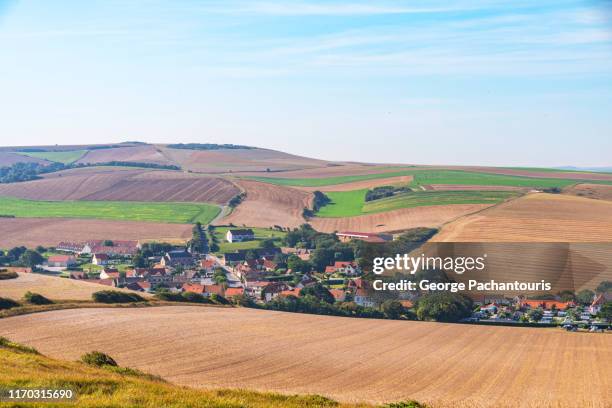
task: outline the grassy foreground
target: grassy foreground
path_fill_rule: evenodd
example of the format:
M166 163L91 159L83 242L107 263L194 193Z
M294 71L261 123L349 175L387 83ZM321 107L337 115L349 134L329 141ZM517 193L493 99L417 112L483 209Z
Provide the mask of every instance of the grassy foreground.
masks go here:
M37 201L6 197L0 197L0 215L9 215L17 217L31 217L40 218L47 217L70 218L101 219L177 223L193 223L198 221L206 225L219 214L220 208L215 205L203 203L173 203L151 202L101 201Z
M366 214L372 214L406 208L425 206L459 204L493 204L501 202L517 194L513 192L503 191L418 191L399 194L395 196L368 202L365 201L367 189L342 192L329 192L325 194L333 201L331 203L322 207L316 216L330 218L356 216Z
M22 403L18 404L0 403L0 407L18 406L25 407L77 406L82 407L174 407L178 408L201 407L250 407L254 408L273 407L287 408L312 407L365 407L369 405L347 405L316 395L290 396L241 390L198 390L174 385L135 370L116 368L95 368L79 362L69 362L52 359L39 354L34 350L17 344L4 341L0 343L0 388L40 388L71 389L79 396L77 401L66 403Z
M86 150L73 150L69 151L55 151L33 152L19 152L19 154L26 156L32 157L65 164L69 164L74 162L78 160L84 156L88 151Z
M435 184L468 185L499 186L507 186L531 188L548 188L557 187L562 188L583 181L589 180L589 173L584 173L584 180L560 179L513 176L456 170L421 170L413 169L407 170L365 175L331 177L327 178L308 178L296 179L261 177L248 177L251 179L281 185L311 187L326 186L338 184L342 184L359 181L410 175L414 176L412 186ZM590 181L595 183L612 184L612 182L596 181Z
M232 252L238 250L252 249L259 248L262 240L269 239L273 239L280 240L286 236L286 232L282 231L273 230L265 228L245 227L215 227L215 236L217 237L219 244L219 253ZM242 242L230 243L226 241L226 235L228 230L233 228L247 228L252 229L255 235L255 240Z

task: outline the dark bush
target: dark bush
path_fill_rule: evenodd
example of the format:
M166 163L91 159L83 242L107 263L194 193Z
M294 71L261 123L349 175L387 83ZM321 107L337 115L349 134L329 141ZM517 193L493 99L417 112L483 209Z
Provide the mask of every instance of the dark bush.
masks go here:
M186 302L199 303L210 303L209 299L208 299L201 294L192 292L183 292L181 295Z
M26 302L37 305L43 305L52 304L53 302L47 298L42 295L28 291L24 296L23 298Z
M117 367L118 365L114 359L108 355L104 353L97 351L92 351L81 356L81 361L89 365L99 367L108 366L112 366Z
M211 294L210 296L210 300L214 303L225 305L230 304L230 302L224 297L220 295L215 294Z
M19 303L11 299L5 298L0 297L0 310L4 309L8 309L20 306Z
M160 300L166 301L179 302L185 302L186 298L181 295L181 293L174 293L167 290L159 290L155 295L156 298Z
M0 280L3 280L14 279L18 277L18 275L15 271L0 270Z
M92 298L95 302L102 303L121 303L142 302L146 300L136 293L129 293L110 290L105 290L103 291L99 291L92 294Z

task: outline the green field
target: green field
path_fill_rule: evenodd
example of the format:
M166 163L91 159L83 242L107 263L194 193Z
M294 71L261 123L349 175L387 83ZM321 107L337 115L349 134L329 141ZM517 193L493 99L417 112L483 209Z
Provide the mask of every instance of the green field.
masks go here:
M59 151L37 152L19 152L19 154L26 156L32 157L65 164L69 164L74 162L78 160L86 154L88 150L73 150L71 151Z
M562 188L583 181L589 181L588 172L583 180L559 179L512 176L456 170L413 170L407 170L376 174L322 178L284 179L286 178L250 177L250 179L281 185L294 186L314 187L348 183L358 181L393 177L398 176L412 175L414 179L410 186L416 187L420 185L437 184L466 185L501 186L508 186L532 188L547 188L558 187ZM603 184L612 184L612 181L605 182L601 181L590 181Z
M265 239L283 239L287 233L283 231L272 230L264 228L238 227L217 227L215 230L215 236L217 237L220 249L219 249L218 253L233 252L238 250L259 248L260 242ZM249 228L253 230L255 235L255 240L235 243L230 243L226 241L227 230L234 228Z
M405 208L424 206L459 204L495 204L517 195L517 193L504 191L418 191L399 194L395 196L377 200L365 202L366 189L343 192L330 192L326 194L333 202L321 208L316 216L332 218L346 217L385 212Z
M17 217L33 217L37 218L50 217L100 219L125 220L155 222L180 223L193 223L198 221L206 225L220 213L220 207L211 204L201 203L174 203L140 202L94 201L36 201L5 197L0 197L0 215L11 215Z

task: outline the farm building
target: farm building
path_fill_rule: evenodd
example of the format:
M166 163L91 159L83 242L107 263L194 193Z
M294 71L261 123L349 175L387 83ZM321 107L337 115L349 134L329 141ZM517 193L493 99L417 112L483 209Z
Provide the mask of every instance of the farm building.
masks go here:
M389 234L374 233L352 232L337 232L336 234L341 242L348 242L354 240L359 240L371 243L382 243L390 241L394 238Z
M179 265L185 266L189 266L193 264L194 260L192 255L188 252L184 250L174 250L166 253L162 259L160 263L164 267L166 266L175 267Z
M47 265L51 267L70 267L76 265L76 260L74 256L68 255L53 255L49 257L47 261Z
M101 266L107 265L109 261L109 256L103 253L97 253L99 254L94 254L92 258L92 264L96 265Z
M255 239L254 233L252 229L229 229L226 234L226 240L230 243L247 241Z

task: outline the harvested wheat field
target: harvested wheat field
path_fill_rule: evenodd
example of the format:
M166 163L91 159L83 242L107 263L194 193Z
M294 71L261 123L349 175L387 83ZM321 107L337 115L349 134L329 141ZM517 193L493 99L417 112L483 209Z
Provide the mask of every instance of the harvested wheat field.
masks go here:
M183 169L197 172L210 173L245 172L256 172L277 171L292 170L324 166L328 163L322 160L307 158L273 150L256 148L248 149L224 149L212 150L178 149L160 146L159 148L166 158L175 163L179 164Z
M63 241L75 242L96 239L104 239L179 242L184 242L190 238L192 225L188 224L177 224L130 221L70 219L63 218L0 218L0 248L8 248L19 246L34 247L38 245L49 246L54 246Z
M227 224L231 223L240 226L242 225L267 228L276 225L287 227L296 227L306 222L301 214L306 207L310 208L312 198L310 193L284 186L279 186L256 181L240 180L236 182L246 193L246 199L228 216L220 220L218 224Z
M244 173L248 176L267 176L277 178L299 179L304 178L320 178L337 177L376 174L391 172L395 172L402 169L391 165L379 165L352 163L334 163L328 165L300 170L275 172L271 174L263 174L260 172ZM413 169L412 165L411 167L405 169Z
M294 187L306 191L316 191L316 190L324 192L337 191L348 191L364 189L369 189L381 186L398 185L405 185L411 182L413 178L412 176L399 176L395 177L392 177L380 179L364 180L359 181L333 185L310 187L301 187L297 186Z
M76 163L101 163L114 161L135 162L141 162L163 164L176 164L170 161L155 145L140 145L136 146L132 146L90 150L81 158Z
M440 232L431 241L466 242L612 242L612 202L555 194L534 193L496 206L482 212L461 218L444 226Z
M38 293L52 300L91 300L91 296L94 292L110 289L134 293L126 289L112 288L101 284L85 282L78 280L43 275L36 273L19 273L19 277L15 279L4 280L0 281L0 297L6 297L17 300L21 299L27 291ZM145 297L150 297L151 295L144 293L139 294Z
M142 309L80 309L49 312L0 319L0 333L14 341L27 344L52 357L74 360L87 351L98 350L108 353L121 365L137 368L161 376L174 383L196 387L241 388L303 394L321 394L342 401L390 402L412 398L439 407L604 407L610 400L612 369L612 336L604 334L570 333L555 329L497 327L332 317L246 309L177 306Z
M453 220L459 217L479 211L487 208L491 205L485 204L454 204L452 205L424 206L420 207L406 208L380 213L342 218L313 218L308 222L317 230L323 232L346 231L377 232L388 232L399 231L417 227L438 227L445 223Z
M0 167L9 166L19 162L33 163L48 164L46 160L39 159L32 157L27 156L16 153L4 151L0 151Z
M571 186L563 190L565 194L588 198L604 200L608 201L612 201L612 185L594 184L576 184L578 185Z
M219 204L225 204L240 191L234 184L225 179L172 171L112 168L92 168L74 169L50 174L42 179L25 182L0 185L0 196L7 196L35 200L58 200L129 201L170 202L205 202Z

